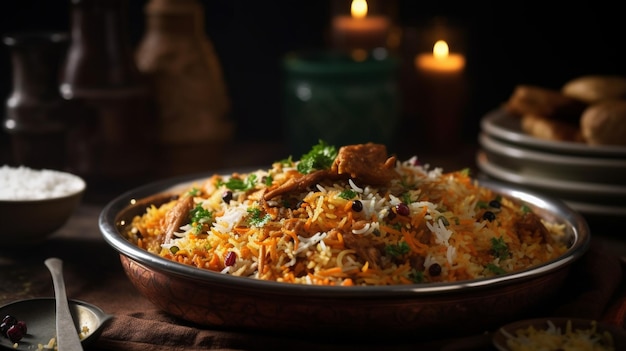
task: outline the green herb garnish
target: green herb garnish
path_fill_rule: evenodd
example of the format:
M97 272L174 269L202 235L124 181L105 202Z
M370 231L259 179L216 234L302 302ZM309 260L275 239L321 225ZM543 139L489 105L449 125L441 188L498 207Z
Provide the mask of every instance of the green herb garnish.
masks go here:
M406 204L411 204L412 202L411 196L409 192L406 192L402 194L402 201Z
M293 159L291 155L289 157L278 161L278 163L284 166L292 166L293 164Z
M231 177L227 182L223 183L228 189L233 190L239 190L244 191L249 190L255 187L256 182L257 178L256 174L250 174L244 179Z
M505 274L506 272L504 269L492 263L488 263L486 267L488 270L496 274L497 275Z
M487 201L478 201L476 205L477 208L482 209L489 208L489 205Z
M413 269L409 274L409 278L415 283L423 283L424 281L424 272Z
M408 244L404 241L402 241L396 245L389 245L385 246L385 252L389 255L393 257L399 257L410 252L410 248Z
M510 257L510 253L508 245L504 242L503 237L498 237L500 238L491 238L491 243L492 245L491 252L493 256L498 258L502 260L506 259Z
M249 218L249 222L251 226L259 227L263 227L267 222L271 220L271 216L269 214L265 214L263 217L261 209L257 208L250 208L246 210L248 212L250 216Z
M190 218L191 224L193 228L194 233L196 234L200 233L203 225L211 222L213 218L213 213L207 209L203 208L201 204L199 204L190 211Z
M353 199L357 194L356 192L350 189L345 189L347 190L343 190L338 196L341 198L348 200Z
M191 196L196 196L200 194L200 190L198 188L194 187L190 190L189 189L188 195Z
M320 170L329 169L337 156L337 151L335 147L328 145L323 141L319 139L319 143L312 148L309 152L303 155L298 163L297 168L298 171L303 174L307 174L315 170Z

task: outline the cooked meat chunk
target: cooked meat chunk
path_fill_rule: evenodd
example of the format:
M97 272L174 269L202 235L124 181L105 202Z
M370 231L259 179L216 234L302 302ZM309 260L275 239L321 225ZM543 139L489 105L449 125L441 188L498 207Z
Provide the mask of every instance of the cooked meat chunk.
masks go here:
M516 224L516 231L518 236L524 243L528 241L521 238L526 238L539 239L539 242L545 242L549 243L554 241L553 240L548 230L545 226L541 221L540 217L531 212L524 214Z
M268 190L264 195L264 200L269 200L275 197L289 192L296 191L303 191L309 187L325 179L330 177L330 172L327 170L318 170L302 176L296 178L292 178L278 187L273 189Z
M394 169L396 158L395 156L388 157L385 145L368 143L355 145L345 146L340 149L336 158L331 168L331 172L340 175L349 175L349 177L356 179L366 184L375 185L382 185L386 184L394 178L398 177L397 173Z
M163 222L161 223L161 227L164 233L164 239L162 242L166 243L170 241L174 232L176 231L189 220L189 212L193 209L194 205L193 197L189 196L182 196L178 201L167 213L163 219Z
M276 188L269 190L263 197L268 200L280 195L293 191L303 191L309 187L318 183L326 179L346 179L351 178L356 179L365 184L374 185L384 185L399 175L394 168L396 160L395 156L388 157L385 145L369 143L341 147L335 160L330 170L321 170L315 171L297 178L293 178Z
M377 269L381 266L381 252L367 237L363 236L356 235L350 232L348 232L343 234L343 238L345 245L347 248L355 250L357 255L364 260L368 262L371 267Z

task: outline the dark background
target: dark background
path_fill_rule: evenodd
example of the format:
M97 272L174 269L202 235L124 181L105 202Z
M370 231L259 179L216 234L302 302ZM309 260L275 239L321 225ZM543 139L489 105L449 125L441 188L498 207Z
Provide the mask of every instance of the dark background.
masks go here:
M467 64L466 73L469 89L469 96L463 123L463 137L469 141L475 140L480 118L487 112L506 100L516 84L533 84L557 89L568 80L584 74L626 74L626 54L622 48L626 40L623 14L616 4L594 1L550 5L546 2L448 2L397 0L394 4L397 25L403 28L415 28L428 24L434 17L443 17L462 31L466 45ZM262 1L227 0L204 0L206 34L213 43L221 62L233 107L233 118L237 125L236 140L282 140L280 124L281 102L281 58L289 51L326 47L332 1L304 1L284 0ZM0 4L0 33L35 30L69 30L69 0L10 0ZM138 43L144 31L144 0L129 0L129 36L134 46ZM0 53L0 98L6 98L11 90L11 67L7 51L5 47ZM2 131L0 137L3 148L8 146L6 134Z

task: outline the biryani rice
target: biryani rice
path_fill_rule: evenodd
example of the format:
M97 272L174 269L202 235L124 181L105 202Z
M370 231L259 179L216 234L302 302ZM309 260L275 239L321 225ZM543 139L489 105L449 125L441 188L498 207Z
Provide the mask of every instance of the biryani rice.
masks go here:
M179 194L178 198L159 206L151 206L141 215L134 218L125 236L138 246L170 260L224 274L288 283L323 285L387 285L459 281L485 278L529 268L559 257L567 250L562 224L540 221L550 235L538 235L539 230L521 230L520 224L526 216L535 216L524 204L501 196L480 185L464 170L446 173L441 169L419 164L417 157L395 163L395 171L401 176L384 186L376 187L361 183L359 179L337 180L324 179L306 190L284 194L268 201L263 200L263 194L297 176L297 162L286 160L274 163L271 168L243 174L217 175L191 185ZM199 206L210 214L199 223L187 218L170 239L166 238L164 227L167 215L181 199L189 196L193 197L194 206ZM228 179L253 180L253 188L245 190L227 189ZM397 209L406 204L410 213L406 216ZM223 201L223 195L230 190L233 200ZM363 206L359 211L352 208L356 200ZM485 212L493 214L495 218L486 217Z

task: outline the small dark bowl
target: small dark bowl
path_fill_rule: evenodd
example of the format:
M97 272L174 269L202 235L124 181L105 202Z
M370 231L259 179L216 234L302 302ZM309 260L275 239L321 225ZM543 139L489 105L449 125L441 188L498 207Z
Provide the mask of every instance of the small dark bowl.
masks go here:
M486 331L516 319L555 296L567 276L571 264L582 256L588 249L590 237L588 226L580 215L560 202L502 184L489 181L480 182L498 193L519 199L529 205L541 217L565 224L570 247L562 257L533 268L492 278L457 282L386 286L356 286L352 287L312 286L265 281L222 274L189 266L168 260L139 248L125 239L121 233L135 215L143 214L149 204L159 205L168 200L172 193L196 180L207 178L209 174L171 179L138 188L116 198L103 209L99 218L99 227L106 242L120 254L121 263L128 277L140 293L161 309L184 320L212 327L305 335L332 335L337 336L360 335L409 336L413 338L429 338Z
M87 185L83 179L67 172L68 181L76 182L77 186L76 190L66 195L37 199L0 200L0 220L2 232L0 238L2 248L38 244L44 242L47 238L67 222L80 203Z

